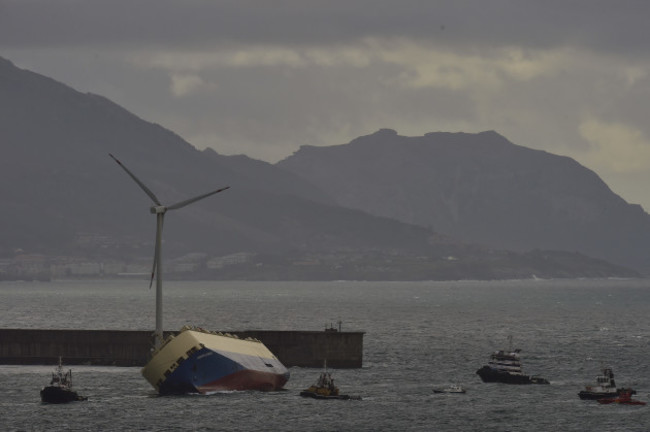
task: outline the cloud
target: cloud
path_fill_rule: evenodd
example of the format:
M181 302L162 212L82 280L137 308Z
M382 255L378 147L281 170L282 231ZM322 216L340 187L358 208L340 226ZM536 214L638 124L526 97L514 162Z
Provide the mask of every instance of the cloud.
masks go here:
M183 97L201 91L211 90L217 87L213 84L205 83L200 76L191 74L171 74L171 91L174 96L179 97Z
M650 165L650 141L641 130L619 122L609 122L591 118L583 121L579 126L580 135L592 145L584 158L594 166L604 170L616 173L629 173L646 171Z
M648 68L641 66L631 66L627 67L623 67L621 71L623 75L628 86L632 87L640 81L648 77Z
M243 153L272 162L287 156L301 145L336 145L385 127L396 129L401 135L417 135L436 130L472 132L493 129L515 143L572 157L623 185L625 173L634 173L635 185L650 182L648 146L650 123L646 120L650 98L650 28L647 24L650 2L631 0L577 0L568 2L529 0L491 0L488 8L483 0L441 2L418 0L329 0L224 0L219 2L159 0L0 0L0 54L22 67L47 75L80 90L102 94L143 118L167 127L201 148L209 146L224 154ZM645 192L638 190L636 201L647 200Z
M543 50L523 49L522 47L510 46L484 51L458 53L446 50L434 44L423 44L406 39L402 39L396 43L380 44L371 44L376 52L375 56L387 62L401 65L411 72L403 75L402 84L411 87L439 87L457 90L474 88L501 90L508 80L527 81L544 76L555 75L570 59L572 54L570 49Z
M574 0L569 2L529 0L491 0L487 6L484 0L433 1L413 0L331 0L327 1L303 0L226 0L211 2L200 0L139 0L135 2L127 0L3 0L0 4L0 48L27 48L72 46L129 47L184 49L200 46L207 47L230 43L315 46L344 44L369 37L408 38L434 41L449 48L503 46L520 46L536 49L547 49L565 46L568 41L571 45L612 52L630 52L647 55L649 51L647 17L650 12L650 3L636 0Z
M141 68L157 68L171 71L198 72L208 70L232 68L231 69L284 67L295 69L303 69L311 66L330 67L348 66L359 68L366 67L374 60L378 60L379 56L374 52L371 44L356 41L347 45L329 46L286 46L262 44L240 44L216 47L208 49L180 50L147 50L143 52L133 52L128 57L128 61L134 66Z

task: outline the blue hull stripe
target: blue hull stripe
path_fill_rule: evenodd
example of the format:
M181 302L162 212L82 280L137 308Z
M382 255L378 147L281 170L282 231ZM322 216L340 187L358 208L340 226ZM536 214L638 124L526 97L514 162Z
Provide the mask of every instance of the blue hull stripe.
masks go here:
M161 394L201 392L201 388L222 380L238 372L249 371L259 372L263 374L276 374L284 376L287 369L278 361L234 353L220 353L206 348L202 348L194 353L180 364L165 380L160 387L159 391Z

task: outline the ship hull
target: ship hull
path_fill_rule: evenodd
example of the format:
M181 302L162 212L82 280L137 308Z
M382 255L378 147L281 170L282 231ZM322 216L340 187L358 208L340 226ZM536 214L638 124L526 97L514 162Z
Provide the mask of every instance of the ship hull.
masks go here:
M86 399L80 396L75 392L71 390L62 388L58 386L49 386L43 388L40 393L42 402L47 403L51 403L55 404L66 403L76 401L81 401Z
M299 395L303 397L308 397L316 399L348 400L353 399L360 399L360 397L353 397L349 395L326 395L318 393L304 390L306 391L300 391Z
M596 392L582 391L578 393L579 398L585 400L594 400L612 398L618 397L618 392L614 391L615 392Z
M623 394L636 394L635 390L627 388L622 388L620 389L614 389L610 391L593 391L583 390L578 393L579 398L585 400L593 400L613 398L619 397Z
M482 380L483 382L490 383L519 384L525 385L528 384L550 384L547 380L537 377L532 377L522 374L515 374L499 371L488 366L484 366L476 372Z
M207 392L238 390L252 390L271 391L281 389L289 378L289 370L258 340L242 340L234 337L191 330L186 330L164 344L162 348L155 353L149 363L142 369L142 373L160 394L209 393Z

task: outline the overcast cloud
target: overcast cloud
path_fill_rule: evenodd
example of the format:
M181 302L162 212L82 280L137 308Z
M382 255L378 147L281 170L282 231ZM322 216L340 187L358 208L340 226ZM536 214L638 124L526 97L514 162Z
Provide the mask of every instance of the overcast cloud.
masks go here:
M80 90L104 95L144 119L171 129L199 148L211 147L221 154L244 154L274 163L296 151L300 145L328 145L344 143L382 128L394 128L400 135L419 135L434 131L496 131L517 144L572 157L598 173L622 198L650 209L650 121L650 25L650 2L639 0L538 0L373 1L241 0L231 1L91 0L0 0L0 54L20 67L44 74Z

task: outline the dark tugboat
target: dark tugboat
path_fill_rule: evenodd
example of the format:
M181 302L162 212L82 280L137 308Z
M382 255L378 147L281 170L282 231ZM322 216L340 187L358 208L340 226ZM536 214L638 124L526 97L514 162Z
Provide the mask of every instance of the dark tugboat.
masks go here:
M596 384L586 386L585 390L578 392L580 399L597 400L607 398L615 398L624 393L629 395L636 394L636 391L628 388L617 389L612 369L608 367L602 368L602 373L596 377Z
M72 389L72 376L71 369L64 373L62 365L61 358L59 358L59 365L52 374L50 385L43 388L40 393L42 402L47 403L66 403L74 401L80 401L87 400L87 398L79 395L74 391Z
M491 354L488 364L482 367L476 372L483 381L487 383L495 382L509 384L549 384L549 381L543 378L535 376L530 376L523 373L519 354L521 350L519 349L514 350L510 347L509 351L499 350Z
M341 395L338 388L334 384L334 380L328 371L327 372L326 365L324 369L321 373L317 381L307 389L300 392L300 396L318 399L336 399L347 400L351 399L360 400L360 396Z

